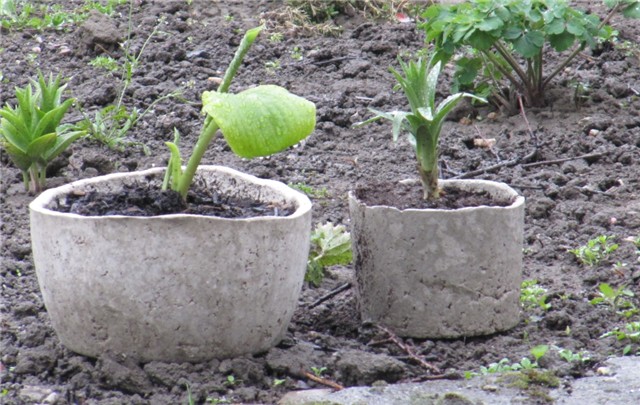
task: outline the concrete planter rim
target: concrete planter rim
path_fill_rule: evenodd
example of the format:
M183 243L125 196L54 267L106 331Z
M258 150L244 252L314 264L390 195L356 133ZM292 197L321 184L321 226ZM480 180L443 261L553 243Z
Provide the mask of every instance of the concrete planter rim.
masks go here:
M394 206L382 205L367 205L356 197L354 189L348 192L349 198L354 200L358 205L363 206L373 210L390 210L400 212L440 212L444 211L451 212L461 212L479 209L512 208L517 208L525 203L525 197L518 193L505 183L491 180L461 179L447 180L439 180L439 184L445 189L450 188L457 188L463 185L475 184L486 187L492 188L496 191L506 193L515 198L512 204L503 207L499 206L485 206L487 205L466 207L454 209L426 208L416 208L400 209ZM413 179L401 182L404 184L418 185L420 183L418 179Z
M163 174L166 168L158 167L138 171L113 173L74 181L55 188L47 189L33 199L29 206L30 210L40 213L72 218L126 218L136 220L151 220L155 218L207 217L207 215L176 213L154 216L136 216L114 215L92 216L80 215L73 213L60 212L47 207L48 202L56 197L66 195L95 183L112 180L124 179L133 175L140 176ZM269 221L280 218L293 218L301 216L312 207L310 200L302 193L289 187L282 183L274 180L259 178L225 166L215 165L200 165L197 170L214 170L247 180L259 185L268 186L276 190L289 199L295 196L298 206L295 212L285 217L268 217ZM226 221L244 221L251 222L264 220L266 217L236 218L211 217L217 220Z

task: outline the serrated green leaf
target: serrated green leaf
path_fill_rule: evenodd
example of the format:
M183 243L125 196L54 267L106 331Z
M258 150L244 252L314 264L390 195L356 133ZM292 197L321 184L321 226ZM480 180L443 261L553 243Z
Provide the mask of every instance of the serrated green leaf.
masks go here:
M523 35L523 31L521 28L512 26L507 28L503 31L503 39L511 41L519 38Z
M564 33L558 34L549 35L549 41L551 45L556 51L561 52L570 48L575 42L576 37L572 34L565 31Z
M544 44L544 34L539 31L529 31L520 38L514 41L514 47L516 51L526 58L531 58L537 55L541 50Z
M565 32L565 24L563 20L561 19L553 19L553 20L545 25L544 29L547 34L552 35L557 35L562 33Z
M239 156L248 158L268 155L282 150L297 143L308 136L313 130L315 126L315 105L309 101L290 93L282 87L271 85L263 85L235 94L212 92L204 92L202 97L203 101L203 110L210 115L219 127L232 150Z
M352 259L351 242L350 234L343 225L334 225L329 222L322 225L318 225L312 233L311 238L312 250L315 254L313 258L317 263L323 267L337 265L346 265L350 263Z
M481 30L482 31L492 31L497 30L504 26L504 24L503 20L498 17L489 17L478 24L476 25L477 29Z
M466 36L466 42L473 47L479 50L486 50L492 47L497 38L489 33L478 30L474 30L467 38Z

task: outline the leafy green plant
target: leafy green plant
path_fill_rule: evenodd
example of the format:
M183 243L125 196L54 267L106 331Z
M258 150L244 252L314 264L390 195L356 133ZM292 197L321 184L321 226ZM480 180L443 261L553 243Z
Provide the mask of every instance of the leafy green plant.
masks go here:
M480 372L465 371L464 376L467 379L480 375L485 375L524 370L530 370L539 367L538 362L548 351L549 347L548 345L538 345L530 349L530 353L534 357L534 361L532 361L526 357L522 358L519 363L511 363L508 358L504 358L497 362L489 364L488 366L480 366Z
M328 222L323 225L317 225L311 235L311 245L305 278L305 281L317 287L320 285L324 277L324 268L328 266L339 265L346 265L352 262L352 258L351 241L350 234L343 225L334 225Z
M586 351L574 352L568 349L561 348L556 346L553 347L557 352L559 357L569 363L583 363L588 361L591 359L591 355Z
M242 157L248 158L273 154L295 144L309 135L315 127L315 105L306 99L293 95L283 88L275 85L263 85L248 89L236 94L226 93L245 55L263 27L249 29L245 34L234 57L229 66L217 91L207 91L202 94L203 110L207 115L193 151L184 170L181 155L178 145L180 136L177 132L173 142L166 142L171 154L163 185L164 189L172 189L185 198L199 164L209 144L219 129L234 153Z
M637 0L606 0L604 4L611 8L609 14L602 20L596 15L574 8L565 0L473 0L455 4L437 4L427 9L423 15L426 21L422 26L426 33L426 40L434 42L440 59L446 61L452 59L460 51L471 50L456 58L457 71L455 77L459 86L473 86L479 94L492 94L501 105L512 109L517 96L522 96L526 105L541 106L545 104L545 90L551 81L571 63L585 47L594 48L602 41L611 39L616 33L607 23L617 11L628 17L640 18L640 11ZM561 61L551 68L547 68L548 61L555 58L546 57L544 53L552 50L558 53L570 51L562 56ZM506 82L516 91L504 92Z
M588 241L587 244L574 249L569 250L570 253L574 254L581 263L591 266L597 265L602 260L618 249L619 245L613 242L615 241L615 236L601 235Z
M443 123L446 117L462 98L466 97L485 102L485 100L469 93L455 93L442 100L436 107L436 87L441 68L441 62L434 63L434 57L427 59L422 58L406 63L399 58L399 62L404 76L393 68L389 68L409 102L411 112L405 112L401 111L383 112L371 109L377 116L356 125L361 125L381 119L392 121L393 140L397 141L400 132L405 131L409 133L411 142L414 146L418 163L418 169L423 188L425 201L439 199L440 191L438 184L439 170L438 160L439 148L439 139Z
M607 283L601 283L598 288L599 288L598 296L589 301L592 305L605 304L610 306L615 313L619 308L625 309L629 309L634 307L633 303L624 298L627 297L635 297L634 293L624 285L617 288L613 287Z
M142 55L152 38L157 34L164 21L162 17L151 33L147 37L137 54L131 51L131 43L132 27L129 27L127 43L123 50L124 57L121 62L109 56L100 56L88 63L97 68L106 70L114 76L119 76L122 81L119 90L119 94L115 103L107 106L95 112L93 119L83 113L86 118L78 124L87 131L90 137L112 149L122 151L128 147L135 146L141 146L145 153L149 153L145 144L131 140L128 136L129 131L157 104L171 98L175 98L180 94L180 90L165 94L155 99L148 107L141 111L136 108L128 109L124 103L124 97L133 80L134 75L140 64ZM131 23L133 8L133 1L129 7L129 22Z
M295 183L289 183L288 186L293 188L304 193L309 197L324 198L328 197L329 194L326 188L314 188L304 183L299 182Z
M626 323L622 328L618 327L611 331L607 332L600 336L600 338L605 338L613 336L619 341L627 340L632 343L625 346L623 350L623 354L627 355L631 353L634 346L632 345L640 341L640 321L635 321Z
M46 170L49 163L62 152L74 141L86 133L69 124L61 124L62 119L75 100L70 98L63 101L62 96L67 85L61 85L60 75L54 79L51 74L47 80L40 72L37 81L33 79L24 89L16 88L16 96L18 103L17 107L12 107L8 104L0 110L0 146L4 148L15 165L21 170L26 190L33 193L41 191L45 187L46 181Z
M530 310L536 307L539 307L545 311L551 309L551 304L547 303L547 290L538 284L538 280L524 280L521 285L521 293L520 300L521 304L525 310Z

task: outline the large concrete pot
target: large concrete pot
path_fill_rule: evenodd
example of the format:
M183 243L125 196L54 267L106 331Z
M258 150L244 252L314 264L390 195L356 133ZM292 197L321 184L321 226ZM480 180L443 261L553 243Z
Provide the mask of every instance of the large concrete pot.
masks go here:
M179 214L151 217L99 216L91 217L53 211L48 207L72 192L92 190L113 191L135 182L161 181L164 169L115 174L79 181L43 192L30 205L32 247L36 271L45 304L54 328L62 343L75 352L94 357L107 352L126 355L142 361L194 362L264 351L278 343L285 333L297 304L303 281L308 253L311 222L311 203L307 197L279 182L260 179L225 167L201 166L197 174L208 184L217 184L220 189L266 201L291 202L297 209L287 217L261 217L246 219L225 219L207 216Z
M491 195L516 198L508 207L479 206L452 210L426 209L400 209L383 206L366 206L351 193L349 198L358 300L363 321L371 321L388 326L401 336L421 338L449 338L489 334L511 328L519 322L524 212L524 199L505 184L478 180L446 180L439 182L444 189L453 188L488 191Z

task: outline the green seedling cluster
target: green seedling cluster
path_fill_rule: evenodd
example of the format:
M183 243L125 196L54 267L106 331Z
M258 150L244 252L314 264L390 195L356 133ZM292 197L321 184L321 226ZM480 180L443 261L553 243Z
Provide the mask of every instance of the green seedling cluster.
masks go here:
M607 283L601 283L598 288L599 289L598 296L590 300L590 303L594 305L607 305L615 312L627 318L639 312L634 304L627 298L632 298L636 295L624 285L617 288L613 287Z
M547 303L547 290L538 284L538 280L524 280L521 285L521 292L520 301L524 310L531 310L538 307L546 311L551 308L551 304Z
M323 374L327 371L327 367L318 367L312 366L311 369L313 373L316 377L322 377Z
M74 141L83 136L85 132L70 124L61 124L62 119L75 100L71 98L63 100L63 95L66 85L62 85L60 76L54 78L51 74L47 80L40 72L37 80L33 80L24 88L16 88L17 106L13 107L8 104L0 110L0 145L7 153L15 165L21 170L25 187L30 192L35 193L44 189L46 182L46 169L50 162L59 155Z
M638 341L640 341L640 322L636 321L626 323L622 328L618 327L611 331L605 333L599 338L605 338L613 336L619 341L629 341L630 343L626 345L623 349L623 355L628 355L633 353L635 347L636 354L640 354L640 350L637 346Z
M553 79L559 74L587 47L594 48L604 41L614 38L616 32L607 24L613 15L620 12L627 17L640 18L640 9L636 0L607 0L603 3L611 10L604 19L571 6L567 0L471 0L455 4L437 4L427 9L422 15L426 22L421 26L425 30L427 41L434 42L440 61L455 60L457 70L455 76L456 85L460 88L473 88L477 94L491 96L498 104L511 110L515 108L518 97L522 96L527 106L543 106L545 102L545 90ZM555 52L560 58L550 56L549 52ZM561 60L549 67L551 60Z
M329 266L350 264L352 260L351 239L350 234L343 225L335 225L328 222L324 224L316 226L311 235L311 244L305 277L305 281L316 287L320 285L324 278L324 269Z
M436 105L436 88L442 65L432 57L427 59L422 58L406 63L399 58L402 74L391 67L390 70L408 100L411 110L410 112L399 111L383 112L371 109L376 116L356 125L362 125L384 119L392 122L393 138L396 142L402 130L407 132L414 147L418 163L418 169L423 188L425 200L434 200L440 197L440 189L438 184L439 172L439 140L442 126L446 117L463 98L469 98L482 102L486 101L469 93L456 93L449 96Z
M588 241L587 244L574 249L569 250L570 253L574 254L579 261L583 264L591 266L594 266L600 263L600 262L618 249L619 245L613 242L617 239L613 236L601 235Z
M479 372L465 371L464 375L466 379L481 375L498 374L513 371L530 370L539 367L538 362L549 350L549 345L538 345L530 349L530 352L534 359L533 361L527 357L522 358L520 362L512 364L508 358L503 358L498 362L489 364L488 366L481 366Z
M561 348L554 345L554 348L557 352L559 357L565 361L569 363L584 363L590 361L591 357L590 353L586 351L574 352L568 349Z
M325 187L321 188L315 188L306 184L301 182L295 183L289 183L288 186L304 193L308 196L314 198L327 198L329 195L328 191Z
M126 3L130 0L121 0L93 1L85 0L83 5L72 10L67 10L60 4L37 4L42 2L36 2L28 0L0 0L0 27L7 30L12 30L28 29L41 31L48 29L67 29L85 21L91 10L95 10L104 14L110 15L114 13L116 7Z
M180 95L179 90L161 96L155 99L143 112L136 108L128 109L124 104L125 94L133 81L133 77L140 64L142 56L147 46L153 37L158 34L164 20L160 19L154 29L148 36L140 49L136 54L131 51L131 26L129 30L126 45L123 49L124 56L121 62L110 56L99 56L90 61L90 65L109 72L114 78L119 77L122 81L119 89L119 93L116 102L96 111L92 119L84 113L85 118L80 124L88 133L91 138L114 150L123 151L130 146L140 146L147 155L148 150L145 144L131 140L128 136L129 131L156 105L170 98L174 98ZM129 8L129 21L131 21L131 15L133 11L133 1Z

